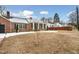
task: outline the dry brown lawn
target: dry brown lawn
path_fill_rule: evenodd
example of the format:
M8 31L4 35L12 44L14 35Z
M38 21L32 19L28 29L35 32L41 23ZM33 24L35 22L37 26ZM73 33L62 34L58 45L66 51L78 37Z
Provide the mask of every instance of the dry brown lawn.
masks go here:
M50 53L61 54L66 53L64 54L72 53L70 54L75 53L79 53L79 32L75 31L58 31L60 32L52 33L54 32L49 33L45 32L41 33L43 32L39 32L32 34L21 35L12 37L6 38L0 46L0 53L6 53L4 54L9 53L30 53L28 54L32 53L33 55L33 53L38 54L49 54Z

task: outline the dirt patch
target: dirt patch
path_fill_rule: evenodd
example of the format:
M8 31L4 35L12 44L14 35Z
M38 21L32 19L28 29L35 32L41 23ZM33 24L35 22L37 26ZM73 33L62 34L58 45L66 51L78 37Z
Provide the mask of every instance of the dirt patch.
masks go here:
M68 31L58 31L60 32L53 33L49 32L51 33L45 32L47 33L43 32L45 33L40 32L42 33L38 32L33 34L27 34L29 35L25 34L27 35L22 35L11 37L5 39L1 47L0 48L0 53L35 53L39 54L40 53L44 54L51 53L66 53L64 54L69 53L79 53L79 33L78 32Z

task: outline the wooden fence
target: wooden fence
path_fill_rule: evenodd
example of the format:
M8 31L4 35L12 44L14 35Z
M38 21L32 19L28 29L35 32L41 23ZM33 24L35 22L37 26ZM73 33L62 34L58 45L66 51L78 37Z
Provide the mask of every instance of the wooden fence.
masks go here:
M72 27L48 27L48 30L67 30L71 31L72 29Z

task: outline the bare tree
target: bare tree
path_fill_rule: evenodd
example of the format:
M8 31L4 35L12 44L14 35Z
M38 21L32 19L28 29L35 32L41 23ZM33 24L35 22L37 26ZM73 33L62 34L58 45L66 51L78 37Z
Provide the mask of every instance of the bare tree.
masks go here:
M42 16L41 21L45 21L45 19L47 18L43 17Z
M79 14L78 9L78 5L76 8L76 11L73 11L73 12L69 14L69 20L71 24L71 25L75 26L79 31L79 16L78 12Z
M73 12L69 15L69 22L73 25L77 25L76 21L77 23L76 18L76 12L75 11Z
M0 15L4 15L4 11L6 10L5 6L0 6Z
M65 21L61 20L60 19L60 24L64 25L65 23Z

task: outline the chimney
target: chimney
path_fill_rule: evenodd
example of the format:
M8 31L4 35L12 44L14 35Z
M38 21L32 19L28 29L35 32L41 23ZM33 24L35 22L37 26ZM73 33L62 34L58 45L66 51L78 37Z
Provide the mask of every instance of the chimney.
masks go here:
M10 18L10 13L11 12L7 11L7 18Z
M29 18L32 20L32 17Z

